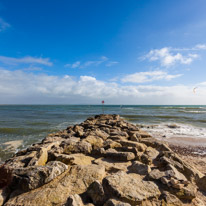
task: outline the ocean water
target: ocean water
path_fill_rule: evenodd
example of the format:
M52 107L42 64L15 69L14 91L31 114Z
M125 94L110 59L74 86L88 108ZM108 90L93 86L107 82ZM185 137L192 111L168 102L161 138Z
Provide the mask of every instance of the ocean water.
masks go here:
M4 160L9 157L15 152L20 149L27 147L36 142L40 142L48 133L55 132L59 130L64 129L69 125L77 124L83 121L88 117L98 114L103 113L103 109L101 105L0 105L0 160ZM182 138L206 139L206 105L190 106L183 105L179 106L173 106L167 105L163 106L123 105L104 105L104 114L118 114L126 120L132 123L137 124L156 137L168 139L173 137ZM21 143L12 146L7 142L16 141Z

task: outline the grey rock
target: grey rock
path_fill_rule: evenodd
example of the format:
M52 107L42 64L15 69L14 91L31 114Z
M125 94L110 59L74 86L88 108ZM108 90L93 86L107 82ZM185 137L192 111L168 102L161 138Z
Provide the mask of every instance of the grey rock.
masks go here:
M138 161L134 161L131 166L128 167L128 171L131 173L136 173L142 175L147 175L151 170L150 166L142 163Z

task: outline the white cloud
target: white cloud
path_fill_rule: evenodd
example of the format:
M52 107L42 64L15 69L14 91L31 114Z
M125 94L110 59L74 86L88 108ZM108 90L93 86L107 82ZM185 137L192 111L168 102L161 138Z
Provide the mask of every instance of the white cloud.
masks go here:
M161 65L161 66L168 67L172 66L178 63L182 64L186 64L188 65L192 63L194 59L195 59L199 56L196 54L190 54L184 55L178 52L179 53L174 53L172 48L167 47L163 47L165 48L151 50L147 55L145 55L143 59L149 59L149 61L159 61Z
M199 86L195 95L193 92L194 86L177 85L171 86L145 85L139 85L127 86L115 83L100 81L93 77L89 76L82 76L78 79L74 79L72 76L66 75L61 77L44 74L34 74L21 71L11 71L4 69L0 69L0 104L13 103L28 103L32 104L37 103L61 104L59 103L74 104L78 104L82 103L95 104L99 103L103 98L107 104L181 104L200 104L206 104L206 85Z
M20 58L16 58L3 56L0 56L0 62L4 63L5 64L11 65L28 64L39 64L48 66L52 66L53 64L50 60L49 58L45 58L39 57L39 58L28 56Z
M128 75L126 75L123 79L122 77L121 81L124 82L141 83L150 82L158 80L169 80L182 76L182 74L172 75L171 75L164 71L152 71L150 72L140 72Z
M11 28L11 25L3 20L4 19L0 18L0 32L2 32L9 28L10 26Z

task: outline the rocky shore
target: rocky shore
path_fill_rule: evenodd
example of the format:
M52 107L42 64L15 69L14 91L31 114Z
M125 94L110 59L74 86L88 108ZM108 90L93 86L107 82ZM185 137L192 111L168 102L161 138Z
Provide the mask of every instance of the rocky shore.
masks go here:
M41 143L35 144L28 148L17 153L0 166L0 205L9 206L79 206L85 205L90 206L94 205L101 206L133 206L137 205L148 206L168 206L189 205L202 206L206 205L206 177L204 171L199 170L184 158L176 153L174 146L173 148L151 136L140 128L123 120L117 115L99 115L89 118L82 123L77 125L71 126L62 131L48 135Z

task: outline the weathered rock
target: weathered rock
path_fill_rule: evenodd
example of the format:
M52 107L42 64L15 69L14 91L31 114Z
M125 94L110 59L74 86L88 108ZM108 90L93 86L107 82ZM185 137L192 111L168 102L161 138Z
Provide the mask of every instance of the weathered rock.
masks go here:
M66 202L65 206L84 206L84 202L83 204L81 197L77 194L75 194L70 196L69 196L67 200L67 204Z
M139 129L138 134L141 138L151 138L151 135L145 131L141 130L140 131Z
M119 140L118 142L123 146L131 147L135 147L140 151L145 151L147 147L145 144L140 143L131 141L123 140Z
M94 135L100 137L104 140L106 140L109 136L107 133L102 130L98 129L97 128L94 132Z
M180 158L178 155L173 152L167 151L163 152L161 152L161 153L157 158L159 162L159 167L164 167L164 168L169 166L173 166L174 167L185 176L188 180L196 182L198 182L201 177L203 177L203 174L196 169L191 166Z
M206 191L206 176L204 176L198 180L197 184L200 190L204 191L205 193Z
M59 161L60 161L68 165L88 165L93 163L91 162L95 159L93 157L87 156L81 153L75 153L77 154L72 154L68 155L64 154L54 154L56 160Z
M112 149L107 149L109 150L105 151L104 157L114 159L120 161L129 161L135 159L135 157L134 153L130 152L117 152L116 150Z
M10 191L8 187L3 187L5 188L0 189L0 206L2 206L8 197L10 193Z
M166 175L165 172L166 171L161 171L157 169L153 169L148 175L148 178L151 180L159 180Z
M152 147L158 150L159 151L172 151L167 144L163 143L159 141L154 138L150 137L152 138L147 138L141 139L141 143L143 143L148 146Z
M148 156L148 159L151 159L152 163L154 161L159 154L159 152L155 149L149 146L150 147L147 147L144 154Z
M103 147L103 142L105 142L101 139L103 138L92 136L93 135L88 135L90 136L87 136L84 140L89 143L94 147L92 148L99 148Z
M152 182L142 180L140 176L136 174L127 174L122 171L109 176L103 179L103 184L104 190L107 196L113 198L117 198L132 205L135 205L140 204L145 200L159 197L160 193L159 189L158 189L157 185Z
M103 187L99 181L94 181L89 187L87 191L87 194L92 200L95 205L102 205L105 201L106 199Z
M28 153L25 149L23 153L22 151L23 154L20 153L20 154L13 157L9 159L5 162L6 165L12 168L26 167L32 159L36 157L37 151L28 151Z
M17 188L22 190L23 191L27 191L35 189L49 182L67 170L69 168L64 163L57 161L53 161L55 162L50 162L45 166L41 166L25 168L15 169L14 174L12 185L13 188Z
M117 115L98 115L94 117L89 118L82 123L74 126L70 126L65 130L48 135L41 143L37 143L26 149L19 152L7 161L4 166L8 168L11 172L9 178L4 178L0 171L0 186L11 189L6 193L1 188L0 193L0 206L5 200L4 206L32 206L36 205L47 206L64 206L68 205L79 206L103 206L127 206L131 205L154 206L163 206L182 205L181 201L194 205L198 202L196 196L201 197L199 191L196 195L197 185L204 195L206 187L206 179L204 175L184 161L169 148L167 144L162 143L134 125L126 122Z
M164 173L166 173L166 176L173 177L178 180L183 181L187 181L186 177L181 173L173 166L169 164L167 167L168 170Z
M172 191L170 192L172 192L179 198L185 200L191 200L195 198L196 196L196 194L197 190L195 186L191 184L190 184L185 187L179 188L175 191L176 190Z
M123 146L119 143L110 139L106 139L108 140L104 141L103 146L105 149L114 148L120 147Z
M43 148L38 149L37 153L36 154L31 160L28 164L27 166L41 166L45 165L48 159L48 154L47 150L48 152L47 148L41 147Z
M41 187L31 191L14 197L9 199L5 204L5 206L12 206L16 205L21 206L31 206L38 205L45 206L62 205L66 203L69 195L80 194L86 192L87 188L90 184L96 180L101 181L105 175L105 167L96 165L78 166L71 166L71 169L56 178L52 181L45 185Z
M165 203L166 206L182 206L183 205L181 201L174 195L173 195L170 193L166 191L164 191L162 195L163 199L164 199Z
M91 144L87 142L84 140L80 141L76 141L69 139L67 140L60 145L60 147L61 145L64 149L63 153L65 154L80 153L86 154L90 154L92 150L92 148Z
M128 171L131 173L136 173L142 175L147 175L151 170L150 166L142 163L138 161L134 161L131 166L128 167Z
M121 170L123 171L127 171L128 166L132 165L131 164L131 162L130 161L126 162L120 162L117 160L113 160L109 158L101 158L94 160L95 165L96 164L105 166L106 171L109 173L113 173L117 172Z
M103 205L106 206L132 206L128 203L125 203L121 201L114 199L110 199Z

